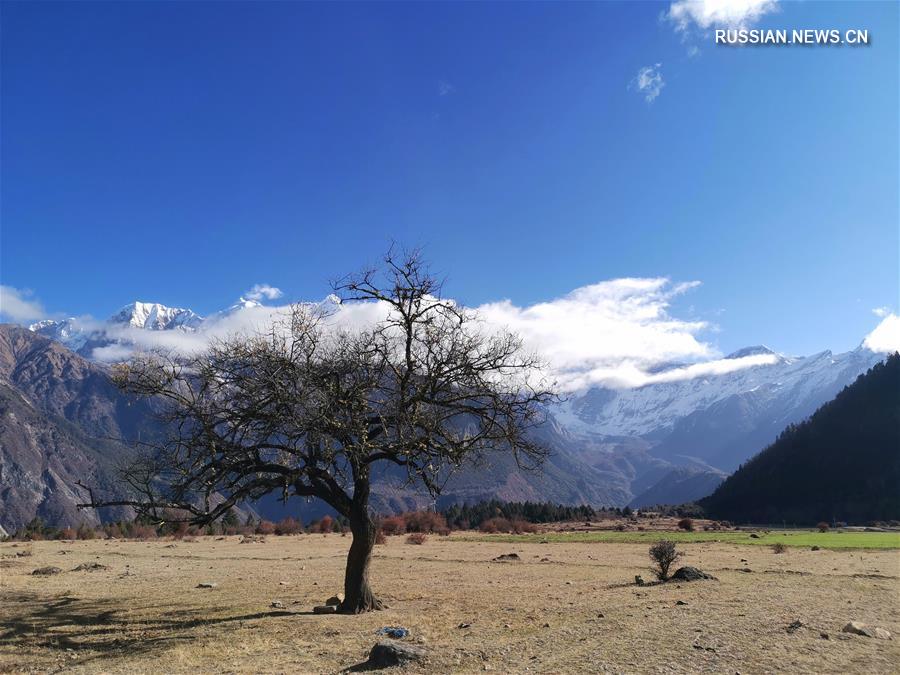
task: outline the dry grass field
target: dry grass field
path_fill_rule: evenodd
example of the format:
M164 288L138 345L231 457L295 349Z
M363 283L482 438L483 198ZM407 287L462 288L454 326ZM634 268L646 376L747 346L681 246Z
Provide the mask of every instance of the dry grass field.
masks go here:
M314 615L309 610L340 590L348 539L335 534L270 537L263 543L241 544L238 537L189 541L54 541L0 544L0 672L236 672L335 673L364 661L380 626L399 625L411 629L410 640L428 649L427 661L407 667L407 672L728 672L888 673L900 671L900 554L897 550L818 550L791 548L779 555L767 547L712 542L679 544L686 554L682 562L715 575L719 580L634 586L636 573L649 580L646 543L515 542L453 534L415 547L399 536L376 548L372 584L391 609L360 616ZM890 630L893 641L841 633L841 627L852 619ZM33 577L33 569L58 566L61 574ZM494 563L491 558L515 551L520 561ZM83 563L100 563L109 569L72 571ZM786 628L797 619L804 625L790 633ZM197 588L201 582L216 582L216 588Z

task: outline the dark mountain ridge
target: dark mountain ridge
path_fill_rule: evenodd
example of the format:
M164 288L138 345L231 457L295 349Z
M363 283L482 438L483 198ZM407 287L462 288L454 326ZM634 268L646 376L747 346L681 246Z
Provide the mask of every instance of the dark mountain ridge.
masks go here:
M860 523L875 520L900 519L900 354L895 353L884 362L877 364L821 407L806 421L786 428L774 443L748 461L700 503L712 517L740 522L809 524L837 521Z

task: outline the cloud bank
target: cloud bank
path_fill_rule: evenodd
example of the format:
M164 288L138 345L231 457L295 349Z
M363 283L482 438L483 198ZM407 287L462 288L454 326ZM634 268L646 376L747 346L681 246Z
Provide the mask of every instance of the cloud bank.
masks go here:
M718 359L718 352L698 335L709 328L707 322L684 320L670 314L672 300L698 286L698 282L674 283L664 278L622 278L582 287L564 296L545 302L521 306L507 299L474 307L485 331L509 330L521 335L527 348L541 356L549 365L549 374L563 391L576 391L596 385L627 387L662 381L672 381L726 372L767 362L768 356L739 359ZM209 340L235 334L265 330L287 314L289 306L245 306L206 320L198 330L150 331L132 327L110 325L106 330L107 337L123 343L100 347L92 355L99 360L114 361L128 357L128 343L139 349L163 348L188 353L203 349ZM352 330L372 325L386 316L386 305L374 303L337 304L332 297L320 303L328 306L333 326ZM662 367L672 363L688 364L658 372Z
M526 348L542 357L548 363L549 375L563 392L581 391L593 386L630 387L713 376L775 362L777 357L771 354L756 354L738 358L724 358L704 335L715 328L706 322L679 317L672 307L674 300L699 286L699 282L676 283L666 278L621 278L584 286L558 298L523 306L506 299L484 304L475 308L486 331L510 330L523 337ZM91 356L110 363L128 358L133 350L165 349L189 354L204 349L212 339L264 331L285 318L291 306L245 303L205 319L197 329L148 330L120 324L79 320L78 328L99 331L114 343L96 347ZM386 316L386 305L374 303L340 303L330 296L318 304L327 306L333 326L352 330L372 325ZM865 338L864 346L879 353L900 350L900 318L895 313L884 313L880 325ZM2 299L5 313L8 305L22 321L41 317L44 309L30 296L4 286ZM279 290L261 284L250 291L264 300L281 297Z

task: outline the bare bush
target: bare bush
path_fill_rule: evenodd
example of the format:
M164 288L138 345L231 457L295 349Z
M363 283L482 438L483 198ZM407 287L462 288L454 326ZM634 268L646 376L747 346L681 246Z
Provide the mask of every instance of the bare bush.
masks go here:
M398 516L391 516L381 520L380 525L380 531L387 536L404 534L406 531L406 525L404 519Z
M829 524L826 522L822 521L817 524L816 527L820 532L827 532L830 528Z
M256 525L255 533L261 535L271 535L275 534L275 524L270 521L266 520L262 520Z
M427 534L420 532L415 532L408 535L406 539L406 544L420 545L424 544L427 540Z
M675 542L668 540L661 540L649 548L649 556L654 564L650 569L660 581L666 581L669 577L669 572L671 567L684 553L677 551Z
M678 528L687 531L694 531L694 521L690 518L683 518L677 522Z
M772 549L775 554L784 554L787 550L787 546L784 544L779 542L772 545Z

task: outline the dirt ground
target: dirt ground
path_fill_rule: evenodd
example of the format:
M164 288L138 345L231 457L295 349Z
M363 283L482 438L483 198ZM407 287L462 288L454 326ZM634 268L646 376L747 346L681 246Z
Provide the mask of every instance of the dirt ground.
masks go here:
M777 555L769 548L717 543L681 544L685 563L715 575L719 580L638 587L633 583L636 573L649 580L647 545L619 543L525 544L467 540L457 534L415 546L396 536L377 548L372 570L373 587L391 609L360 616L314 615L309 610L342 588L343 566L349 539L336 534L270 537L263 543L241 544L238 537L184 541L63 541L0 544L0 672L236 672L335 673L364 661L380 626L407 626L410 641L428 649L427 661L406 668L407 672L628 672L778 672L887 673L900 671L900 551L814 551L800 547ZM895 637L884 640L842 633L840 628L851 619L888 629ZM33 577L32 570L46 566L60 567L62 574ZM81 563L100 563L109 569L73 571ZM494 557L515 551L520 561L492 562ZM786 628L797 619L803 625L791 633ZM216 588L197 588L202 581L216 583Z

